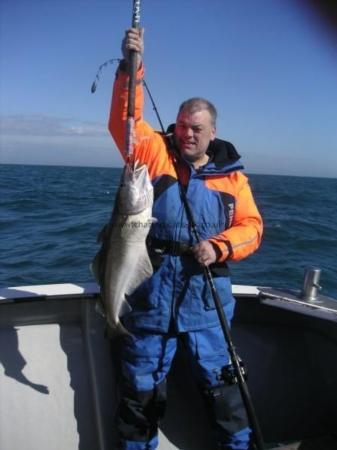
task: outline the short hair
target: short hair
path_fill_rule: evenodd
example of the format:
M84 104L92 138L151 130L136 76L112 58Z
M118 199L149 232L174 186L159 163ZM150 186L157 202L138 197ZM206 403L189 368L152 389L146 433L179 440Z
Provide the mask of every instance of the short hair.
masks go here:
M179 108L178 114L179 114L184 110L190 113L192 113L203 110L207 110L209 113L211 117L211 121L213 126L215 127L216 125L217 115L217 111L215 107L211 102L206 99L199 97L195 97L188 99L182 103L181 104Z

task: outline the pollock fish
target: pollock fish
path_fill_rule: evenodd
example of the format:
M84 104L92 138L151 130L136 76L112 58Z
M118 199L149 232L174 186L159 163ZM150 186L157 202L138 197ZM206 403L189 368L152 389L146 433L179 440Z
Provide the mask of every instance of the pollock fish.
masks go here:
M147 166L136 164L134 168L127 164L124 169L121 179L121 183L118 191L110 221L103 229L98 238L102 243L101 249L95 257L91 266L92 273L100 286L101 298L109 329L114 334L123 334L128 333L119 320L123 315L132 310L126 298L144 281L152 275L153 270L146 246L146 239L151 225L154 220L152 216L153 196L153 188L149 176Z

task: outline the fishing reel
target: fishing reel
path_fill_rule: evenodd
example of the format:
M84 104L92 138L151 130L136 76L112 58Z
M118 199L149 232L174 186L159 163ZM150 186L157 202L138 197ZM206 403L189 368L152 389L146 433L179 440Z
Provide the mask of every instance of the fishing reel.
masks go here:
M223 367L221 371L221 379L227 383L229 385L233 385L238 383L238 378L234 368L233 364L227 364L229 365ZM242 360L238 357L240 372L245 381L246 379L247 381L247 371L245 366Z

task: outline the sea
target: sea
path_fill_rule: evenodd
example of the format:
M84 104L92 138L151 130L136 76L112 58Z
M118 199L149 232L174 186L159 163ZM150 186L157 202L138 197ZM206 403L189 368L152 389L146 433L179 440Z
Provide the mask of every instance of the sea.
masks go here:
M0 287L61 283L80 283L93 281L89 266L98 249L97 236L104 224L109 220L121 174L121 168L107 168L24 165L0 165ZM232 283L237 284L293 289L300 289L306 267L317 267L321 269L321 294L337 298L337 179L251 174L249 178L256 202L264 220L264 235L262 245L255 254L242 261L230 264Z

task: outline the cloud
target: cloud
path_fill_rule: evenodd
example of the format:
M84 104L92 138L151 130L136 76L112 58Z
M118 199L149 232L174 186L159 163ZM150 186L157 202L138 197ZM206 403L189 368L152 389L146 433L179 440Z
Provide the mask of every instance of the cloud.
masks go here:
M62 118L40 115L0 115L0 131L2 135L13 136L90 136L95 137L107 135L107 131L106 126L93 122L81 121L69 118Z
M94 137L86 138L65 137L43 138L31 136L24 138L7 139L0 149L0 164L27 164L50 165L94 166L103 167L121 167L123 163L118 151L114 147L112 140L107 138L98 138Z
M11 164L35 164L99 166L103 167L107 166L118 167L122 165L122 159L106 127L98 123L43 115L0 115L0 163Z

